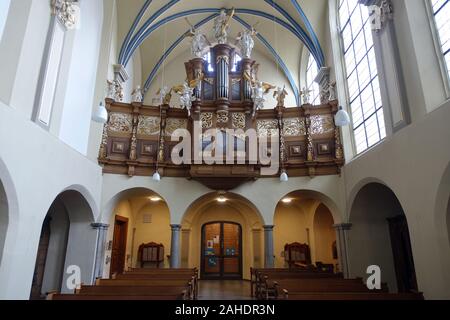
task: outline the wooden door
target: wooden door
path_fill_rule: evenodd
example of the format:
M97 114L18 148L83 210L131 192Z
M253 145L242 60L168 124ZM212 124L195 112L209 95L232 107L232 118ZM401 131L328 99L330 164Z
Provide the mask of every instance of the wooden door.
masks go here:
M50 239L50 223L51 219L47 217L44 221L41 232L35 266L30 297L31 300L36 300L43 299L46 297L42 293L42 287L48 250Z
M117 215L115 219L113 241L112 245L111 262L110 275L117 273L122 273L125 268L126 249L127 243L128 219Z
M202 229L202 241L201 246L202 250L201 259L201 263L202 279L242 279L242 229L239 224L228 222L214 222L203 225Z
M399 292L409 292L412 290L418 291L418 287L417 283L414 263L410 239L409 230L406 218L403 214L396 217L388 219L390 231L391 242L393 253L398 289Z

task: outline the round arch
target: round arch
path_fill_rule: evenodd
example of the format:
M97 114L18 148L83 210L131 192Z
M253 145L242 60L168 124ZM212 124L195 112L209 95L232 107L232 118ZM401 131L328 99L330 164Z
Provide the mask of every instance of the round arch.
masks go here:
M235 223L242 228L241 236L242 252L241 251L243 278L248 280L250 277L249 271L251 267L262 267L264 263L263 231L264 219L254 204L246 198L240 195L230 192L225 193L211 192L196 199L188 206L182 219L181 260L183 267L196 267L201 270L202 262L202 251L206 249L203 247L202 236L203 226L212 222L220 222Z
M331 198L324 194L318 191L303 189L295 190L289 192L279 199L277 203L279 204L283 199L288 198L295 196L300 197L306 199L310 199L318 201L317 206L318 206L322 203L329 209L332 215L335 224L339 224L344 222L342 218L342 215L337 205ZM275 216L275 211L274 214Z
M54 199L43 219L39 243L37 251L35 268L30 297L34 299L40 299L46 292L57 291L66 293L73 292L73 288L68 287L67 280L69 274L65 272L71 266L76 266L80 271L80 282L88 284L93 282L93 265L95 258L97 232L91 225L95 220L94 212L95 208L92 197L86 189L81 186L75 185L64 190Z
M107 240L112 243L118 241L120 234L116 233L116 226L119 228L124 228L126 236L122 239L124 246L124 250L116 252L117 248L111 247L108 254L111 258L110 262L107 259L103 269L105 278L115 272L121 272L126 268L133 268L142 266L139 256L139 249L140 245L152 242L157 243L161 243L164 247L165 256L170 253L171 243L171 212L169 204L161 194L149 188L143 187L134 187L119 192L110 198L103 207L101 221L109 225L107 236ZM162 267L169 267L169 261L165 258Z
M336 205L329 197L317 191L307 190L297 190L288 193L278 201L275 211L273 220L274 224L274 234L275 266L279 268L287 267L288 263L286 260L284 249L286 244L299 243L308 245L311 255L311 261L307 261L308 264L313 264L320 263L328 265L333 271L337 266L337 258L332 255L332 246L336 239L336 233L332 226L341 222L340 215ZM321 219L316 218L321 214Z
M5 244L7 235L12 221L18 219L19 212L19 208L17 196L15 187L13 181L9 172L4 162L0 159L0 265L1 263Z
M372 178L362 182L359 190L353 195L350 209L349 220L352 226L349 235L348 245L350 272L352 277L360 276L364 278L368 266L375 265L379 266L383 273L383 278L392 292L398 291L405 292L418 289L407 219L403 207L395 193L389 186Z

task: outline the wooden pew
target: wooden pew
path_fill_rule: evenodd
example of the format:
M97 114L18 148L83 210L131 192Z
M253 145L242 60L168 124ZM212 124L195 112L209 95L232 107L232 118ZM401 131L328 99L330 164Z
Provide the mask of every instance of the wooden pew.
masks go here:
M275 279L279 280L288 279L341 279L343 278L342 274L336 274L325 272L315 271L311 271L296 269L251 269L251 296L254 297L254 296L261 297L263 289L266 287L266 283L267 279Z
M67 294L54 294L48 295L47 300L55 300L74 301L97 300L186 300L185 295L186 297L186 292L182 292L178 294L174 294L162 295L164 294L156 295L133 296L131 295L89 295Z
M338 300L340 301L351 300L358 301L381 300L424 300L423 293L324 293L300 293L290 292L286 290L283 294L283 298L286 300L330 300L334 301Z
M197 293L193 277L192 279L188 281L185 279L122 279L96 279L96 286L110 287L125 286L131 286L138 287L136 286L151 287L186 287L190 299L197 300Z
M171 287L167 286L82 286L80 289L76 290L76 295L96 295L105 296L109 295L116 296L122 295L125 296L144 296L148 295L151 296L176 295L182 292L186 292L186 298L189 298L187 294L189 289L184 286L175 286Z
M136 273L116 274L111 277L115 280L179 280L192 281L193 295L195 300L198 295L198 280L197 276L190 273L175 273L159 273L155 274L149 273Z

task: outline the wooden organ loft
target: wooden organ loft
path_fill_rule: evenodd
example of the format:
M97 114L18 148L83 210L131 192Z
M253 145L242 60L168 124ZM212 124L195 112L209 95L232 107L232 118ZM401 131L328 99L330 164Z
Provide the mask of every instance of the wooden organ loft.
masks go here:
M259 110L252 116L253 107L251 83L245 75L251 74L256 78L258 64L253 60L244 58L236 64L234 47L226 44L218 44L210 50L210 62L200 58L194 58L185 64L188 81L202 78L196 85L190 115L186 109L173 108L163 103L159 106L149 106L134 102L130 104L119 102L106 98L108 120L105 125L99 155L99 162L103 167L104 173L151 177L157 168L162 177L183 177L199 181L212 189L227 190L237 187L241 183L255 179L269 177L260 175L262 166L259 160L255 163L247 158L245 164L217 164L209 165L205 163L174 165L171 159L172 150L179 142L171 142L171 136L176 129L183 128L193 132L194 121L199 121L203 132L216 128L223 132L227 129L255 129L259 144L264 138L270 140L271 135L279 135L280 149L280 170L271 177L278 177L283 169L291 177L339 174L344 162L340 131L334 124L334 116L338 109L338 102L334 101L316 106L306 104L299 107L286 107L279 105L272 109ZM248 139L245 147L248 152Z

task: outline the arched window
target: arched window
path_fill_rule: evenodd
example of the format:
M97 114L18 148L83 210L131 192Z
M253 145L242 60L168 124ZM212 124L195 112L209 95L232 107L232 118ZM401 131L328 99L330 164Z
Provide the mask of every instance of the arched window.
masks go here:
M208 53L204 55L203 59L207 62L207 68L208 72L214 72L214 68L212 64L211 57L211 53L209 50Z
M385 138L386 134L379 82L374 49L371 27L369 19L369 12L366 6L358 4L358 0L339 0L339 10L340 30L342 41L342 47L344 51L344 56L349 99L352 118L356 152L360 153L366 150Z
M320 103L320 89L318 84L314 81L318 74L318 67L316 62L311 53L309 56L309 58L306 73L306 89L311 92L310 93L311 101L309 102L313 105L319 105Z
M450 0L431 0L432 10L434 17L437 32L439 36L439 42L443 55L448 79L450 79Z
M5 27L8 14L9 10L10 2L12 1L8 0L4 0L0 1L0 42L2 39L3 32Z
M238 71L239 64L242 60L242 58L239 54L235 53L233 59L233 63L231 71L234 72Z

